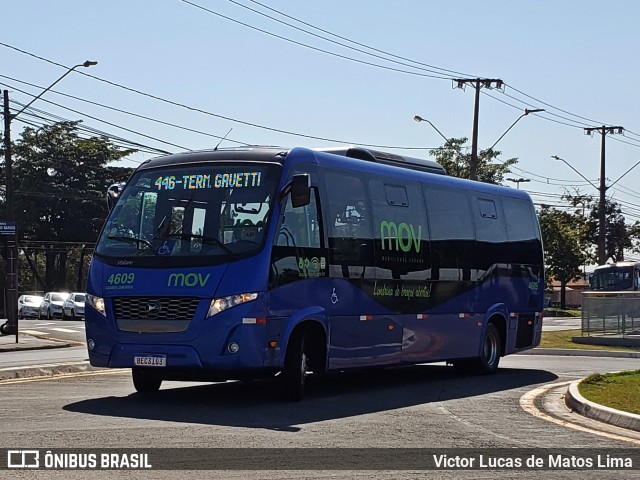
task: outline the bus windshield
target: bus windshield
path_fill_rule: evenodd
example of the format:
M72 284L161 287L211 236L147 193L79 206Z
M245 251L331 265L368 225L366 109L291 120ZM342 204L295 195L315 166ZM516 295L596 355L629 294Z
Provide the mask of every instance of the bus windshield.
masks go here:
M633 267L615 267L611 267L595 270L591 278L591 289L594 290L617 291L628 290L633 290Z
M163 266L202 263L220 263L254 254L261 249L275 196L280 170L278 165L225 163L183 165L138 171L128 183L111 213L96 247L96 255L108 260L121 261L126 258L145 265L157 263L160 257Z

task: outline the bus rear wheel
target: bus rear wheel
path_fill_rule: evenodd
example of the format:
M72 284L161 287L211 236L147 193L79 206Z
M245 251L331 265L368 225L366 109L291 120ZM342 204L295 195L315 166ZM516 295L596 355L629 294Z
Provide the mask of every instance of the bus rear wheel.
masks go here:
M134 386L137 392L142 393L152 393L158 391L162 383L162 379L146 368L132 368L132 378Z
M284 369L281 375L281 387L284 400L299 401L303 398L304 387L308 368L308 356L305 343L305 333L299 332L291 337L286 353Z
M484 374L492 374L497 371L501 355L501 340L499 332L496 326L492 323L487 325L487 329L485 333L481 355L474 363L474 369L477 373Z
M500 359L502 354L500 333L494 324L490 322L487 327L483 340L482 349L480 356L476 358L459 360L452 362L456 371L462 373L492 374L497 371Z

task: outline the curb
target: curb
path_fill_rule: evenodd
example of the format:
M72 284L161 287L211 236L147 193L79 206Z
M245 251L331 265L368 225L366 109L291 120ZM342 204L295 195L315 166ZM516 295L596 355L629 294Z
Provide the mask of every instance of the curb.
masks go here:
M621 411L592 402L586 399L579 393L578 386L582 379L571 383L568 388L565 398L566 405L572 410L586 417L605 423L630 430L640 431L640 415L630 413Z
M603 357L634 358L640 358L640 352L611 350L599 350L577 349L560 349L538 348L519 352L516 354L529 355L547 355L570 356L580 356Z
M36 345L26 345L18 343L13 346L2 346L0 352L6 352L27 351L31 350L54 349L64 348L76 346L81 346L84 344L67 342L56 341L56 343L47 344L43 345L42 344Z
M40 377L53 377L60 375L104 370L97 367L92 367L88 361L82 361L80 362L74 362L26 366L12 367L0 369L0 381Z

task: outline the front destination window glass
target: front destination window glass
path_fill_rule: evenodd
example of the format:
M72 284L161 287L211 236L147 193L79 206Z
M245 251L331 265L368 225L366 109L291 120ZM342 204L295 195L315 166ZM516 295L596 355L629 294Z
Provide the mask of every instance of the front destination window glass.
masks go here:
M162 266L173 264L193 263L196 258L209 257L208 263L220 263L253 254L261 249L275 197L280 168L275 165L237 164L217 164L171 167L138 171L130 180L109 217L96 248L96 255L106 259L130 258L145 264L162 262Z

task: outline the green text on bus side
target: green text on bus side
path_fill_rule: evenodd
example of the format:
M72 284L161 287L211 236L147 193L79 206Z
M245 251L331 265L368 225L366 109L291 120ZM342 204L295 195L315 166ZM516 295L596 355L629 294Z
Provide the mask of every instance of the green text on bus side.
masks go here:
M382 249L386 249L407 252L412 251L412 246L416 253L420 253L422 226L418 225L417 237L414 225L402 222L397 226L394 222L386 221L381 221L380 226ZM385 247L385 240L387 240L387 247Z

